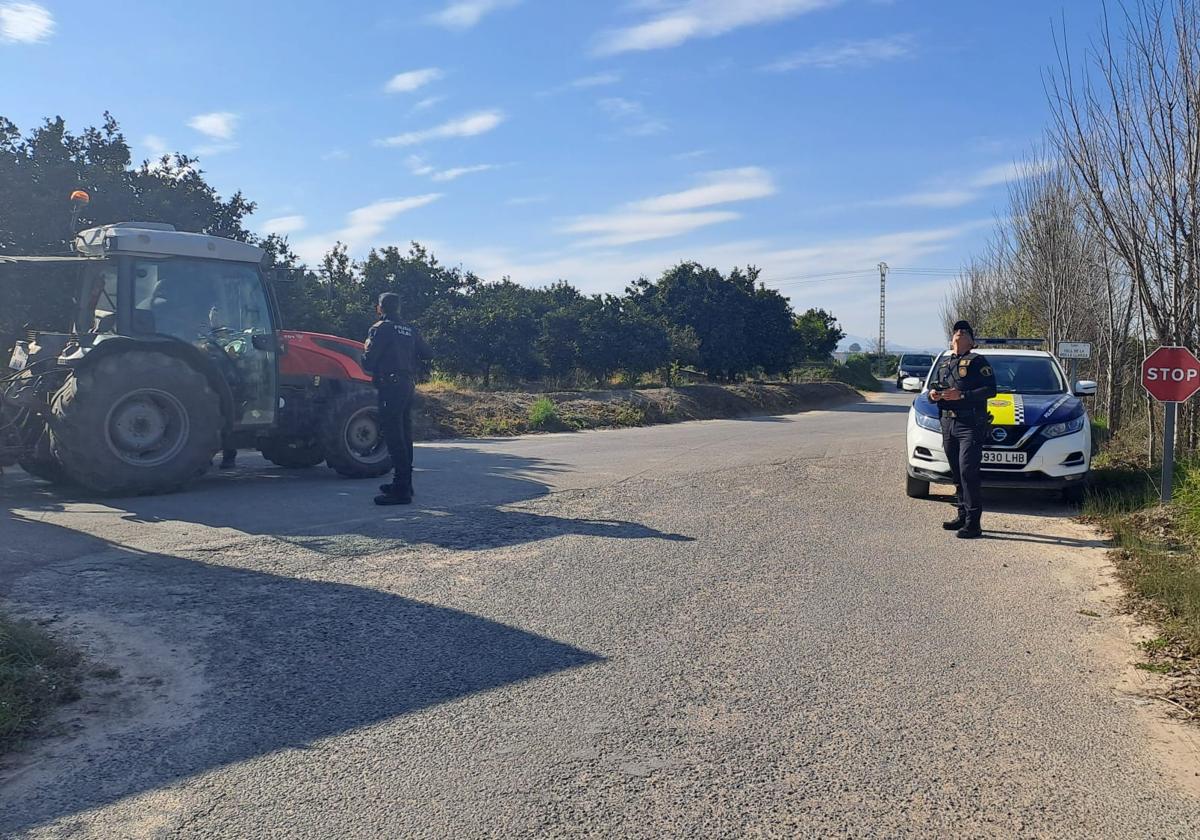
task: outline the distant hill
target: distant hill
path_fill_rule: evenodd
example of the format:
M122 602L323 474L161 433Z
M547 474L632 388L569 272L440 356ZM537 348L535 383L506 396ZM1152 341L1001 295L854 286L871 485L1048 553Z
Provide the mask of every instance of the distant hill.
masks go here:
M852 335L848 335L839 342L836 349L840 352L849 352L851 344L859 344L863 352L868 352L874 345L876 339ZM886 348L889 353L901 354L906 353L937 353L944 349L944 346L929 346L919 347L897 344L888 341Z

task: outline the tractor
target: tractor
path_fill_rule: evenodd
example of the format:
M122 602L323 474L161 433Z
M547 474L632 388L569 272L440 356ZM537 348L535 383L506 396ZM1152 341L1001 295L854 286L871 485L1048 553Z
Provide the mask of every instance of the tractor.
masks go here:
M262 267L264 251L254 245L214 236L178 231L168 224L129 222L94 227L76 234L69 256L29 257L0 256L0 271L15 271L20 282L36 282L48 272L67 275L73 294L63 300L60 331L32 329L14 346L7 371L0 373L0 467L17 463L29 474L49 481L73 483L103 495L154 494L176 490L207 471L217 450L254 448L280 467L313 467L323 462L344 477L365 478L386 474L392 465L379 425L374 389L359 362L363 344L343 338L281 329L273 287Z

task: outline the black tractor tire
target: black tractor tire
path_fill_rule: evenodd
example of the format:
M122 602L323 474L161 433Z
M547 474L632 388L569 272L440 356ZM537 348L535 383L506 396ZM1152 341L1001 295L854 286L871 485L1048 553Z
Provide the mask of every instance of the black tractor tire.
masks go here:
M26 457L18 460L18 464L27 474L52 484L59 485L69 484L70 480L59 462L55 459L50 446L50 438L48 430L44 429L31 453Z
M906 474L906 495L911 498L920 499L928 498L930 493L930 482L920 480Z
M177 357L150 350L133 350L111 355L75 373L53 397L50 427L51 450L70 480L102 495L143 495L175 491L206 472L216 451L220 450L223 421L219 400L204 375Z
M18 466L28 474L34 477L56 485L70 484L70 479L61 465L56 460L48 459L29 458L18 460Z
M384 442L379 420L377 396L373 390L356 388L338 395L327 405L320 423L318 437L325 456L326 464L340 475L351 478L372 478L387 474L392 468L392 460Z
M318 441L294 438L267 438L260 443L260 451L264 458L278 466L291 469L299 469L315 467L325 460L324 450Z

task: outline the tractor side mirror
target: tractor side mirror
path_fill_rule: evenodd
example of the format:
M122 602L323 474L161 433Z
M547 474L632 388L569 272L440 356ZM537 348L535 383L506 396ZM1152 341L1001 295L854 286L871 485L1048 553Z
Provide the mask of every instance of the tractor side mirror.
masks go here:
M269 282L276 284L288 284L297 282L304 269L300 268L275 267L268 270L267 275Z
M283 352L283 345L279 340L277 335L273 333L255 334L251 336L251 342L253 347L257 350L272 353L279 353Z

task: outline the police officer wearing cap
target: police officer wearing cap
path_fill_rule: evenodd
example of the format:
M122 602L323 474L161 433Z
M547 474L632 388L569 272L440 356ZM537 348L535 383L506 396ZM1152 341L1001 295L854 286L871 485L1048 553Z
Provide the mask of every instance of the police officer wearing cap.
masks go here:
M944 529L957 531L957 538L970 539L981 537L982 498L980 473L983 448L990 425L987 403L997 392L994 372L986 360L974 352L974 336L972 327L966 320L960 320L953 325L950 354L941 362L928 397L938 405L945 453L947 457L956 490L958 511L956 518L944 523Z
M371 374L379 396L379 409L382 432L393 462L394 476L391 484L380 485L381 494L373 499L377 505L411 504L412 498L412 469L413 449L411 411L415 390L415 383L421 362L432 358L432 351L416 328L400 321L400 296L391 292L380 295L377 310L382 319L370 327L362 360L363 369Z

